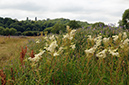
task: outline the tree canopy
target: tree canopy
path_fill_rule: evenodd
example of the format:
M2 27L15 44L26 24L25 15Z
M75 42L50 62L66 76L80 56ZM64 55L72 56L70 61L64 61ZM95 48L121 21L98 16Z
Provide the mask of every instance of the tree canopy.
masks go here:
M122 25L127 29L129 29L129 9L126 9L123 14L122 19Z

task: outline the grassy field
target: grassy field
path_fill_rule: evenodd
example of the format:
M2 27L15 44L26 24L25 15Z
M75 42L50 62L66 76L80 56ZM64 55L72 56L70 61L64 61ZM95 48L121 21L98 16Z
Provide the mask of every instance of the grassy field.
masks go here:
M36 37L23 37L13 36L9 38L8 36L0 36L0 68L6 65L9 65L11 61L12 60L13 60L20 57L20 56L21 47L24 46L22 47L26 46L26 45L30 39L34 39Z

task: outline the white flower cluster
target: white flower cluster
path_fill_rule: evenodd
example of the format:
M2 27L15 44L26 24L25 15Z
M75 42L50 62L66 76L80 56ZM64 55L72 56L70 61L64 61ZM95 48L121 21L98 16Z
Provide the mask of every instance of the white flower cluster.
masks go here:
M105 38L102 39L102 36L99 36L93 39L91 36L92 35L88 35L88 39L92 41L93 40L94 40L95 44L92 48L84 50L86 51L84 52L88 55L86 56L90 56L91 53L91 57L93 55L98 47L99 45L100 47L102 40L104 44L109 44L110 38L111 37ZM109 53L113 56L121 57L120 56L119 52L117 52L118 48L114 49L112 48L114 47L110 47L110 46L106 48L105 49L98 53L96 53L97 58L98 57L105 58L106 56L107 51ZM122 38L125 40L121 40L121 44L119 46L122 48L126 48L124 47L128 48L127 47L129 48L129 38L128 40L126 32L123 32L123 36ZM113 40L116 41L118 40L119 36L121 36L122 36L120 33L118 37L118 35L116 35L112 36Z
M29 57L28 59L33 62L37 62L41 59L43 54L45 51L44 50L39 53L34 55L36 57L33 58Z
M47 51L54 52L55 48L58 47L57 41L56 40L52 42L48 48L46 48Z
M65 34L67 35L63 35L64 39L67 39L65 38L72 40L74 35L75 35L76 30L74 29L75 30L71 30L70 33Z

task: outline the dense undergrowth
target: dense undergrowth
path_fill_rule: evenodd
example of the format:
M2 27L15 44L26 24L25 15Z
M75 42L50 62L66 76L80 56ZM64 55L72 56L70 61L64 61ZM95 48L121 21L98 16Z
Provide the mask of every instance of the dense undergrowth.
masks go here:
M128 85L129 83L129 38L129 32L119 27L117 28L112 27L98 28L77 29L71 30L68 26L67 28L67 33L63 34L56 35L52 34L47 35L46 33L45 36L44 36L35 40L30 40L26 47L23 47L21 53L19 60L14 60L10 66L5 67L4 66L2 70L0 70L1 81L0 83L12 84L17 85L120 85L120 84L124 85Z

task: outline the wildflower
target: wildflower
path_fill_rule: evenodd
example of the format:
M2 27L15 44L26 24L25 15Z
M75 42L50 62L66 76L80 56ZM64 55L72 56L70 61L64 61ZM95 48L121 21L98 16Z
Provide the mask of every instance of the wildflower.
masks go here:
M29 60L34 62L38 62L39 60L42 56L41 56L45 51L43 49L43 51L37 54L35 54L33 58L31 57L28 58Z
M63 35L64 39L66 38L72 40L74 35L75 35L76 30L71 30L69 34Z
M119 36L118 38L118 35L113 35L115 36L112 36L114 41L118 40Z
M126 32L123 32L123 39L127 38L127 36Z
M97 40L101 40L102 38L102 36L99 36L95 38L94 40L96 43Z
M96 46L97 46L101 45L102 37L103 36L99 36L94 39L94 40L96 44Z
M103 41L105 44L108 43L110 38L103 38Z
M97 47L95 46L94 46L88 50L85 50L85 52L87 55L92 54L94 53Z
M114 50L109 49L108 51L110 51L108 52L114 56L120 57L119 53L115 51L119 50L118 49L114 49Z
M62 53L64 48L62 47L60 47L58 51L58 53Z
M73 49L77 48L75 46L75 44L73 45L69 46Z
M62 36L65 38L69 38L69 35L67 34Z
M53 41L47 49L48 51L53 52L54 50L58 45L56 40L54 41Z
M106 56L107 49L106 49L102 51L95 55L98 57L105 58Z
M1 83L1 85L6 85L7 80L6 82L6 76L3 71L3 69L1 70L0 71Z
M54 56L58 56L60 55L56 52L52 55Z
M123 41L124 40L120 41L124 43L120 44L120 46L121 48L128 47L128 45L129 39L127 37L127 39Z
M36 43L40 43L39 39L38 41L37 39Z
M91 41L94 39L90 36L92 35L88 35L88 39Z
M51 40L55 40L55 36L53 35L48 38Z

